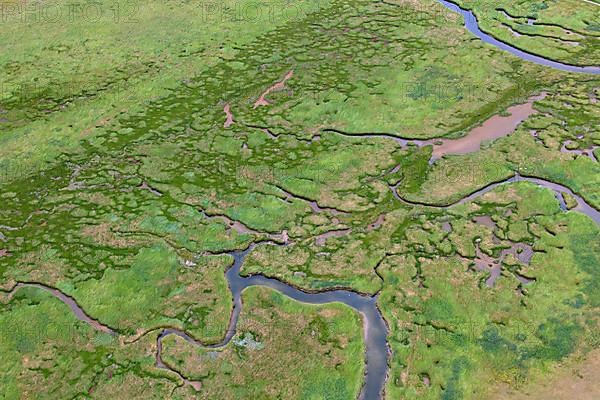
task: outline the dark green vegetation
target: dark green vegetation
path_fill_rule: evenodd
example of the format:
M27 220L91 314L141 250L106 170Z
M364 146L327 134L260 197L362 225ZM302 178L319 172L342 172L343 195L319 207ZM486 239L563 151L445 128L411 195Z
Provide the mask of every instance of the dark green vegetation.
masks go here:
M0 286L7 292L17 282L41 282L72 296L89 315L128 338L119 341L78 322L61 302L29 287L1 303L2 394L10 398L41 397L184 398L198 395L175 374L155 367L156 335L160 327L176 327L208 343L218 343L225 334L232 306L224 272L233 260L225 253L261 241L288 242L288 246L258 246L249 256L242 273L266 273L309 290L343 287L371 294L380 292L379 305L390 326L391 368L387 389L388 398L481 399L501 382L515 387L576 352L596 347L599 268L598 227L582 214L561 211L551 192L527 183L506 186L468 204L449 208L412 206L396 200L388 186L397 184L401 197L438 206L448 204L481 187L519 172L563 183L600 209L600 165L590 157L560 151L567 141L570 150L591 149L600 144L600 79L562 74L526 63L471 38L452 13L440 18L433 0L417 7L411 2L321 1L318 9L295 18L199 24L185 4L142 7L143 27L166 13L173 16L156 37L142 30L136 34L149 40L124 42L131 29L94 33L112 60L91 51L82 72L91 79L72 93L40 91L24 99L11 96L1 104L7 119L2 135L2 206L0 210ZM362 363L359 316L338 305L317 308L299 305L265 289L248 290L238 337L214 359L173 336L166 338L164 359L187 376L205 382L199 396L222 398L354 398L359 388ZM377 131L410 138L456 137L492 115L543 90L549 95L534 106L539 110L512 135L485 146L480 152L443 158L430 165L431 147L401 146L389 138L363 136ZM70 82L83 46L70 44L41 52L38 60L18 60L6 82L18 86L40 74L49 55L56 61L55 81ZM525 264L516 252L501 258L502 274L488 287L489 273L475 268L481 259L498 259L516 243L532 247L535 255ZM262 93L292 71L284 86L265 96L271 105L253 106ZM134 80L124 98L111 97L114 83L126 78ZM44 159L43 172L24 176L20 173ZM234 123L225 129L225 104L229 103ZM236 343L266 345L252 353ZM269 380L269 369L278 368L279 380ZM494 226L472 220L487 215ZM84 68L98 65L97 75ZM5 71L12 63L2 60Z

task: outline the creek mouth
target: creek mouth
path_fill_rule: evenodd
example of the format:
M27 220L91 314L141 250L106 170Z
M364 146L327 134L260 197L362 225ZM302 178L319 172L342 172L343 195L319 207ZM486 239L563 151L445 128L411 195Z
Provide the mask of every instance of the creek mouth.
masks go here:
M537 113L533 106L535 101L544 99L548 93L543 92L539 95L530 97L527 102L509 107L506 111L509 115L506 116L497 114L484 121L481 125L474 128L465 136L457 139L432 139L418 144L424 145L433 144L433 149L432 156L430 160L430 164L446 155L459 155L471 153L479 151L483 142L501 138L512 134L520 124L532 115Z
M381 138L394 140L400 148L406 149L412 146L423 147L432 145L432 154L429 160L429 165L445 156L456 155L462 155L480 151L482 144L511 135L516 131L517 127L531 116L539 112L533 107L535 102L546 98L547 92L543 91L539 94L530 96L526 102L512 105L506 109L506 115L496 114L488 118L479 125L474 127L462 137L450 139L444 138L420 139L407 139L384 133L351 133L329 128L323 130L323 132L330 132L347 137L358 138Z
M577 73L600 74L600 67L596 66L577 66L563 63L542 57L519 49L504 42L481 30L476 17L472 11L461 8L458 4L445 0L439 0L437 1L450 10L460 14L464 17L464 26L473 34L486 43L490 44L500 49L508 52L524 60L563 71Z

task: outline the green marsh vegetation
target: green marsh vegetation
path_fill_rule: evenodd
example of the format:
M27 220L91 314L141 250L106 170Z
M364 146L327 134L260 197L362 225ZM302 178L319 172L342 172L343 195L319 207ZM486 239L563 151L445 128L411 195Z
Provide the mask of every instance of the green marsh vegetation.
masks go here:
M577 351L595 346L594 330L597 324L595 283L597 279L598 249L591 237L598 237L599 229L593 221L579 213L562 213L552 192L529 183L519 183L500 187L473 202L450 208L447 213L427 213L420 217L423 222L407 229L401 245L412 249L386 258L378 269L384 280L380 303L391 328L390 343L395 354L388 389L389 395L407 398L488 398L500 382L516 388L526 385L530 374L543 370ZM502 249L511 248L516 242L531 246L533 253L528 263L518 259L517 253L501 260L501 274L490 288L488 284L489 273L475 269L479 251L497 260ZM475 216L489 216L493 224L489 226L475 221ZM442 223L450 223L451 231L444 230Z
M576 0L556 1L544 1L532 0L516 2L507 1L491 2L481 0L469 1L459 0L454 2L465 8L472 10L477 17L482 30L511 45L531 53L570 64L585 66L594 66L600 63L600 5Z
M179 384L173 377L156 371L154 366L153 343L149 337L127 346L120 345L115 338L105 333L98 333L86 324L76 319L67 306L44 291L33 288L24 288L17 292L10 301L2 301L0 319L2 362L3 369L0 375L0 395L5 398L32 398L48 399L82 397L89 398L102 398L117 393L124 398L144 398L157 399L167 397Z
M593 153L600 142L600 111L597 106L594 93L600 85L599 78L571 78L549 87L549 93L545 99L534 102L534 106L538 112L521 124L514 133L489 145L484 145L481 151L459 156L446 156L421 172L425 178L409 188L399 185L399 191L407 200L418 200L432 204L448 204L461 198L490 182L501 181L518 172L524 175L538 177L565 185L580 195L595 208L600 208L600 195L599 191L600 165L597 161L586 155L560 152L564 145L568 143L574 149Z
M259 246L250 254L242 272L270 275L311 291L340 287L370 294L380 292L379 305L390 326L391 368L387 389L388 398L479 398L501 381L518 388L532 375L593 344L589 334L595 327L598 248L593 246L599 228L582 214L562 212L551 192L526 183L508 185L462 206L445 209L409 206L394 199L388 186L397 184L402 197L441 206L517 171L565 184L598 208L598 163L587 157L559 151L567 139L579 150L598 146L598 79L568 76L528 64L470 38L457 18L437 16L405 3L354 1L319 2L319 8L294 19L234 20L202 25L189 2L142 5L136 29L121 24L95 25L80 21L64 25L20 24L14 34L24 34L19 57L3 60L5 87L22 88L52 64L51 74L23 98L13 94L3 99L2 186L0 216L0 286L7 291L19 280L48 284L73 297L89 315L135 341L129 345L97 333L75 319L61 302L33 289L23 289L1 309L8 326L33 325L44 332L34 338L2 335L5 395L26 398L34 386L41 398L105 396L115 391L125 397L189 398L227 391L228 396L272 396L287 389L286 398L355 398L360 386L364 357L359 316L342 306L307 307L264 289L253 288L244 293L245 309L237 338L214 359L173 336L165 339L165 357L187 376L208 382L197 395L174 374L155 367L156 329L175 326L206 342L219 343L227 329L232 303L224 272L233 260L226 253L260 241L290 242L285 247ZM539 111L513 133L472 154L446 157L430 165L431 147L400 146L390 139L359 135L378 132L410 138L458 137L490 116L543 90L550 94L535 105ZM489 272L472 270L479 251L495 259L515 242L533 247L534 257L526 265L515 254L502 259L502 273L492 288L486 286ZM55 30L56 47L29 48L36 34ZM293 70L283 88L266 96L271 105L254 107L257 98ZM49 320L70 328L46 332L41 329ZM92 35L88 44L73 43L74 32ZM496 229L472 221L475 215L493 219ZM234 123L225 129L225 102L230 104ZM274 382L265 371L280 367L282 382ZM28 167L44 161L43 171L28 176ZM234 343L265 345L252 351ZM82 74L86 82L69 85ZM70 385L56 385L66 375ZM523 285L520 276L536 280ZM14 351L22 348L29 360Z
M184 376L203 383L199 398L212 399L264 398L343 399L356 398L361 386L364 365L360 317L346 306L339 304L316 306L298 303L270 289L253 287L245 290L242 298L244 306L238 325L236 337L224 348L216 350L197 348L175 335L167 337L163 342L163 361L181 371Z

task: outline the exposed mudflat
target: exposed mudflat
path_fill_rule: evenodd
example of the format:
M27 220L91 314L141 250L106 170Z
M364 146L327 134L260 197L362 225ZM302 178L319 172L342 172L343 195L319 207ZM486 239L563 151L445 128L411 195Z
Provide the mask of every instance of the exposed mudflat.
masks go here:
M514 132L518 125L537 112L533 107L534 101L543 99L547 94L543 93L529 98L527 102L522 104L511 106L506 111L511 115L495 115L488 119L481 125L471 130L468 134L461 138L453 140L449 139L442 139L440 144L434 144L432 157L432 161L440 158L446 155L472 153L480 150L480 147L483 142L506 136Z

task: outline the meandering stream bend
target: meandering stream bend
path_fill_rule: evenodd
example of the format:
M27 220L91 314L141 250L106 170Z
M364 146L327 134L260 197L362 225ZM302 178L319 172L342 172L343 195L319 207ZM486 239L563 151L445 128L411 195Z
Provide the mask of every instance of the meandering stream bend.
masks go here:
M347 290L336 290L311 293L305 292L278 280L259 275L245 277L240 274L245 258L257 245L253 244L245 250L228 253L235 259L232 265L225 274L233 297L233 308L228 329L222 342L214 345L207 345L197 340L180 330L170 328L161 330L157 340L156 367L167 369L178 375L185 383L201 391L201 383L189 380L162 361L162 340L169 335L176 335L194 345L209 348L219 348L227 345L236 334L236 327L242 308L241 296L244 289L254 286L261 286L273 289L297 301L310 304L323 304L339 302L347 305L360 313L363 319L366 365L364 382L359 399L364 400L372 400L381 399L387 377L390 352L387 340L388 327L377 306L377 296L367 296ZM470 201L504 184L521 181L527 181L553 190L559 200L562 209L567 210L560 193L568 193L577 200L578 205L572 209L585 214L600 225L600 212L592 207L567 187L555 183L532 177L525 177L518 174L501 182L491 184L471 194L452 204L438 207L445 208ZM66 304L78 319L98 330L117 336L117 332L89 316L77 303L73 298L54 288L38 283L17 283L10 293L11 296L22 287L34 287L45 290ZM431 206L426 204L408 202L400 197L394 188L393 193L398 200L412 204Z
M567 211L567 207L561 194L566 193L572 196L577 202L577 206L573 207L570 211L577 211L586 215L600 225L600 212L590 205L580 196L567 187L553 182L538 178L525 176L516 173L513 176L502 181L490 184L476 191L453 203L442 206L423 202L410 201L403 198L397 193L397 187L390 187L395 198L401 202L411 205L417 205L429 207L446 209L459 204L463 204L471 201L493 190L499 186L509 183L520 182L530 182L553 191L563 211Z
M380 399L382 395L387 376L389 352L387 341L387 326L377 306L377 296L366 296L347 290L338 290L310 293L304 292L281 281L260 275L241 277L240 271L246 256L255 246L251 246L247 250L239 252L233 252L234 262L233 266L227 271L226 276L235 301L229 329L223 343L214 347L222 346L228 343L235 334L235 329L242 306L241 299L241 294L244 289L253 286L261 286L273 289L297 301L310 304L323 304L338 302L345 304L359 312L363 318L364 336L366 351L366 360L365 381L359 398L365 400Z
M220 348L227 345L236 334L236 328L242 308L241 296L244 289L254 286L259 286L271 288L299 302L310 304L325 304L337 302L345 304L359 312L363 319L364 338L366 349L366 361L365 378L359 399L364 400L381 399L385 382L387 378L389 351L387 340L387 326L377 306L377 296L366 296L347 290L336 290L308 293L277 280L260 275L244 277L239 274L245 259L245 257L257 246L253 244L247 250L231 252L235 263L226 271L226 276L233 298L233 309L228 330L223 341L213 345L207 345L191 337L184 332L176 329L165 329L160 334L158 340L157 365L168 368L162 361L161 354L162 347L161 342L164 337L171 335L176 335L196 346L207 348Z
M217 344L207 345L180 330L171 328L162 329L157 339L156 367L169 370L176 374L183 380L184 384L192 386L196 391L201 390L201 383L187 379L180 373L166 364L162 358L162 341L166 336L177 335L193 345L214 349L226 346L236 334L236 328L242 308L241 296L244 289L254 286L259 286L271 288L297 301L309 304L325 304L337 302L345 304L361 314L363 321L365 348L365 371L364 382L359 399L364 400L370 400L381 399L388 372L388 360L390 353L387 342L388 328L377 306L377 296L368 296L347 290L336 290L308 293L277 280L260 275L244 277L239 274L246 256L255 248L257 244L252 244L248 249L229 253L234 259L234 264L226 271L226 276L233 298L233 308L228 329L222 342ZM17 283L10 293L11 297L19 289L25 287L33 287L47 291L69 307L76 318L88 324L95 329L116 336L116 331L89 316L73 298L52 287L38 283Z
M437 0L443 5L450 10L460 14L464 17L465 27L472 33L480 39L485 42L510 53L522 59L545 66L568 72L595 74L600 74L600 66L577 66L566 64L529 53L519 49L499 40L488 34L483 32L480 28L476 17L473 12L462 8L458 5L452 2L445 0Z

